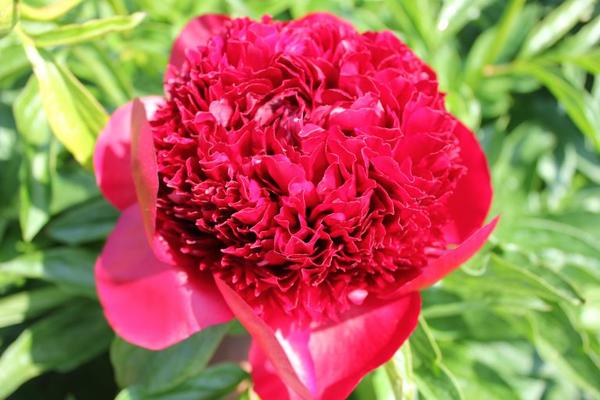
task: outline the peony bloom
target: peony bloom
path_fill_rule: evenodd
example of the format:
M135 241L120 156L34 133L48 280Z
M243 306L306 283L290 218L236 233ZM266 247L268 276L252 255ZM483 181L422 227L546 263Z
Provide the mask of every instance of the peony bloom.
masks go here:
M445 109L434 72L390 32L359 34L350 24L324 13L293 21L234 19L212 15L198 17L188 24L175 42L164 84L165 96L144 98L120 107L99 137L94 160L98 184L108 200L123 211L96 264L98 294L110 324L123 339L150 349L163 349L208 326L237 317L254 338L249 355L256 392L264 399L345 399L363 376L389 359L414 330L420 309L419 289L430 286L472 256L484 243L497 221L482 227L492 195L487 162L473 134Z

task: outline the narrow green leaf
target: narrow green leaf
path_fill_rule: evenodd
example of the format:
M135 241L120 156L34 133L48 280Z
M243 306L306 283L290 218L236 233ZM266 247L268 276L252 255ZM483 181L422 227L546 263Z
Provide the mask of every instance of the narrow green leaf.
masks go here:
M21 385L31 379L49 370L67 372L98 355L108 347L112 334L105 322L101 310L97 305L84 302L79 303L62 309L38 322L22 332L16 340L8 346L0 358L0 398L5 398L17 389Z
M464 399L456 380L446 366L442 363L442 356L439 348L436 343L432 333L423 317L419 319L419 325L415 331L411 336L410 341L412 351L414 375L420 395L429 400L446 399L452 400L457 399Z
M388 382L374 382L376 385L375 389L378 394L377 398L381 398L385 391L391 392L396 400L408 400L416 398L417 388L413 366L412 355L409 341L405 342L400 349L396 353L391 360L384 364L383 369L387 377Z
M149 351L130 344L118 338L113 343L111 349L111 358L115 371L117 382L121 387L136 386L144 388L144 393L148 395L168 391L193 378L203 371L215 351L229 328L229 324L222 324L206 328L188 339L162 351Z
M0 263L0 273L6 273L27 278L41 279L63 285L75 291L89 296L90 297L95 297L95 289L93 271L93 267L97 254L93 251L86 250L79 248L54 248L48 250L35 252L22 255L8 261Z
M224 398L228 394L243 380L248 378L248 374L237 365L230 363L223 363L208 368L202 372L196 377L183 383L168 391L149 395L144 392L144 388L140 386L131 387L124 390L117 396L116 400L215 400Z
M82 165L90 167L96 137L107 122L108 116L100 104L75 77L65 68L55 63L50 54L42 50L37 49L30 38L18 29L21 39L39 84L42 101L47 117L53 132L61 143L65 146Z
M26 241L30 241L48 221L50 217L49 208L51 193L50 177L51 173L51 163L50 144L51 136L47 120L43 110L36 80L31 78L24 89L14 103L13 111L17 127L24 143L24 160L21 171L21 185L19 189L19 219L23 237Z
M525 4L526 0L510 0L510 2L506 8L498 24L494 29L495 34L490 46L483 58L484 60L484 65L491 64L497 61L504 48L505 45L510 35L517 23L519 15L522 11Z
M0 38L1 38L10 32L16 23L18 16L18 0L0 0Z
M588 93L582 90L577 89L556 73L550 70L533 63L518 62L513 70L517 73L527 74L534 77L542 83L557 99L564 108L573 122L598 150L600 150L600 104L596 103Z
M144 19L146 14L142 12L138 12L128 16L116 16L107 18L88 21L81 24L65 25L60 26L56 29L33 35L32 38L36 46L41 47L48 47L62 45L69 45L84 42L96 39L113 32L121 32L130 30L136 27Z
M533 328L532 337L540 354L545 361L557 368L564 377L590 393L594 397L600 397L600 368L585 351L584 340L565 312L556 306L552 313L537 313L532 316L531 320Z
M74 60L69 65L73 67L77 66L80 67L80 71L76 71L77 75L89 81L93 82L103 91L114 106L124 104L133 97L132 88L131 84L124 75L123 71L107 56L107 51L99 47L93 46L79 46L72 49Z
M600 15L597 16L583 27L574 35L564 40L559 46L557 50L560 53L581 54L591 49L600 42Z
M21 292L0 298L0 328L21 323L38 316L47 311L63 303L73 297L68 292L55 287L46 287L48 288L35 289Z
M480 16L482 10L492 3L492 0L449 0L444 2L437 21L437 29L447 35L452 35L459 31L470 21L476 19Z
M590 13L597 0L567 0L555 9L542 21L533 30L524 44L521 52L521 56L526 57L530 57L550 47L558 41L583 18Z
M493 254L484 269L476 274L468 274L461 270L446 278L443 286L458 292L464 291L479 292L492 292L496 295L523 296L528 297L535 296L542 299L558 301L566 301L578 305L584 302L580 293L566 280L558 273L552 270L520 258L515 258L519 265Z
M33 7L23 3L20 4L20 8L21 16L25 19L39 21L51 21L61 17L73 9L84 0L58 0L42 7Z

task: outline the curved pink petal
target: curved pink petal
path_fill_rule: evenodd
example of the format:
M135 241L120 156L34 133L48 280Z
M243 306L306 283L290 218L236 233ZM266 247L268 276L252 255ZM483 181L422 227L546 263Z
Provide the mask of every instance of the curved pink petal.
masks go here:
M493 194L489 169L485 155L475 135L458 120L454 131L460 143L461 156L468 172L460 179L454 193L448 202L449 211L453 218L452 222L445 227L446 239L451 243L461 243L483 225L490 208Z
M223 30L223 25L230 19L227 16L214 14L207 14L195 18L186 24L176 39L173 45L169 61L169 65L177 68L181 66L185 60L185 53L186 49L195 47L206 44L211 37ZM165 81L169 79L172 74L171 67L168 67L165 76Z
M311 393L299 378L288 357L281 343L276 337L274 330L255 314L250 306L232 289L224 282L215 277L216 284L228 305L242 324L250 332L254 339L277 367L279 377L284 381L287 386L293 390L303 399L307 400L312 398Z
M129 102L115 110L99 137L96 144L94 155L94 166L97 184L106 199L118 209L123 210L136 202L136 196L131 171L131 118L133 103ZM148 96L140 99L145 104L149 119L162 98L157 96Z
M430 261L428 265L422 269L417 277L400 288L388 297L394 297L404 295L431 286L471 258L477 251L479 251L495 228L499 220L498 216L489 223L476 231L461 244L455 248L447 251L437 258Z
M136 193L136 197L142 214L145 230L149 241L154 247L155 237L156 205L159 184L155 150L152 131L146 116L147 112L143 103L137 99L132 102L131 119L131 153L132 151L131 162L132 175Z
M347 397L363 376L392 357L416 326L420 309L420 294L414 293L382 304L365 302L364 306L356 307L341 317L339 322L311 329L292 328L293 323L283 319L267 323L253 313L250 307L230 288L217 278L217 284L229 306L253 337L254 341L249 357L253 368L253 379L257 393L265 400L278 399L342 399Z
M143 347L156 350L164 348L185 339L200 330L211 325L226 322L232 318L232 314L215 285L212 275L198 271L190 271L159 261L154 255L147 242L140 212L138 205L133 205L123 212L96 263L95 270L98 295L108 321L118 335L130 342Z

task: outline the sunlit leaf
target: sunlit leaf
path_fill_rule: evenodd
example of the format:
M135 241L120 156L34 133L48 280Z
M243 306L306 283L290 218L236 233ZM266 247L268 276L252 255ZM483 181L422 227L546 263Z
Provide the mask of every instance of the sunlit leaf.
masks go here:
M36 323L22 332L16 340L9 345L0 358L0 398L4 398L9 395L23 383L47 371L69 371L96 356L106 349L112 336L111 332L104 320L100 308L96 305L80 301L74 305L64 308Z
M84 0L56 0L47 5L40 7L32 7L22 1L20 5L20 11L23 18L26 19L38 21L51 21L59 18L66 14L80 4Z
M597 0L567 0L555 9L541 21L531 33L523 46L521 53L522 57L530 57L553 45L581 20L590 13Z
M81 24L63 25L55 29L32 35L32 39L37 47L48 47L62 45L70 45L97 39L109 33L127 31L136 27L145 17L146 13L141 12L126 16L118 16L102 19L87 21Z
M45 112L53 132L61 143L65 146L82 165L90 167L96 137L104 126L108 118L106 113L98 102L76 78L65 68L54 61L51 55L43 50L38 50L30 39L25 35L21 33L21 39L39 84L40 92Z
M41 314L63 303L68 299L72 298L72 294L55 287L49 287L37 289L29 290L17 293L0 298L0 328L24 322Z

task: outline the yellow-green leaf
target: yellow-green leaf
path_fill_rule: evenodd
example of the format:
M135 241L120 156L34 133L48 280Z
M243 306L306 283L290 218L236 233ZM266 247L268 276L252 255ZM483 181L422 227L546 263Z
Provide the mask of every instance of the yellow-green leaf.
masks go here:
M92 158L95 139L108 120L108 116L102 107L98 102L68 69L56 63L50 54L42 49L37 49L29 37L19 30L20 35L27 55L39 84L41 98L51 129L60 142L70 151L78 162L85 166L90 167Z
M18 13L17 12L17 4L18 4L16 0L0 0L0 38L4 36L10 32L14 26L16 22Z
M102 19L92 20L79 24L64 25L52 30L40 33L32 36L36 46L41 47L46 47L62 45L67 45L89 41L102 37L109 33L127 31L133 29L144 19L146 14L142 12L138 12L127 16L118 16Z
M581 20L591 11L597 0L568 0L563 3L552 11L549 15L534 28L522 48L521 55L527 57L537 54L553 45L558 41Z
M20 4L20 10L21 16L25 19L39 21L51 21L59 18L66 14L82 2L82 0L59 0L42 7L33 7L23 3Z

